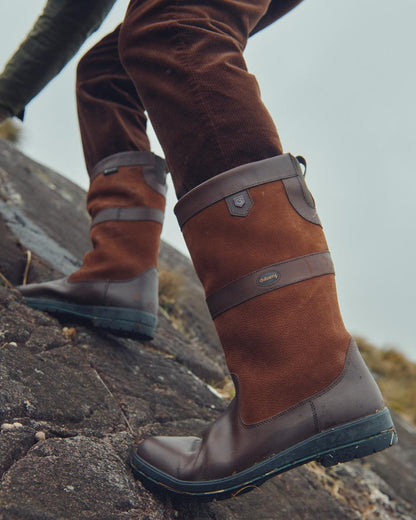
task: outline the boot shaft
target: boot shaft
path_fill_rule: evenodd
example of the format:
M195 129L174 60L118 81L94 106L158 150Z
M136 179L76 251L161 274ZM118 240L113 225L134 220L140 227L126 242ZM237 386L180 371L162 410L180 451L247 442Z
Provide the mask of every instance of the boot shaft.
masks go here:
M342 372L350 337L343 324L337 300L333 267L320 221L315 209L315 203L307 187L298 160L287 154L230 170L194 189L179 201L176 212L196 269L205 289L209 306L224 349L228 365L239 392L242 418L247 423L255 423L277 414L323 389Z
M106 280L119 281L132 279L144 271L157 266L157 261L165 206L166 186L166 169L164 161L150 152L123 152L111 156L99 162L94 168L91 174L91 183L87 198L87 208L92 218L90 236L94 249L85 255L82 268L70 277L70 281L99 281Z
M369 455L387 448L398 442L394 426L376 383L361 357L357 346L344 327L337 302L333 267L313 199L308 190L296 159L288 155L243 166L220 175L197 188L179 201L176 210L196 268L208 296L207 303L215 322L236 387L236 396L225 411L197 437L152 437L141 442L132 454L131 463L135 476L151 484L162 486L168 491L189 496L219 498L235 497L260 485L270 477L311 461L316 461L326 467Z

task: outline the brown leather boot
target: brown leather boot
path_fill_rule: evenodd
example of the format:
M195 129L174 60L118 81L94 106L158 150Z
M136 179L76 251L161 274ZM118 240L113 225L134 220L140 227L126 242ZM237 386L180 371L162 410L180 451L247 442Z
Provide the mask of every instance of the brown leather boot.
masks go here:
M333 266L313 199L306 185L298 160L287 154L235 168L215 177L192 190L177 203L176 212L196 269L206 291L208 304L225 351L226 359L236 387L236 396L225 413L198 438L153 437L140 443L132 457L132 466L137 477L177 493L218 498L226 498L252 489L274 475L315 459L325 466L371 454L395 443L397 438L391 418L376 384L362 359L354 341L344 327L338 306Z
M153 338L157 324L158 292L157 261L165 206L166 186L166 169L164 160L149 152L123 152L109 156L98 163L92 171L90 188L87 199L87 208L92 218L90 234L94 249L85 255L82 267L68 278L42 283L17 287L31 307L68 317L91 320L95 326L126 333L142 338Z

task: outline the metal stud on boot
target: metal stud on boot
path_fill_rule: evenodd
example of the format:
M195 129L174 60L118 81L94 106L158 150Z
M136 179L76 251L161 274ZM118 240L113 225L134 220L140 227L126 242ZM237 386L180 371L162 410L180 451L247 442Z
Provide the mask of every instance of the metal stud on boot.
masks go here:
M139 338L150 339L154 336L157 323L158 301L158 285L157 262L165 206L166 186L166 165L162 159L149 152L122 152L105 158L96 165L91 176L91 184L87 200L87 208L92 218L90 234L94 249L85 255L82 267L68 278L47 282L18 287L29 306L74 320L80 319L90 321L93 325Z
M313 199L306 185L298 160L288 154L234 168L193 189L178 202L176 212L196 269L206 291L208 305L214 320L236 388L236 396L226 411L198 437L152 437L141 442L134 451L131 462L135 475L147 483L160 486L173 493L219 499L237 495L257 487L272 476L313 460L327 466L365 456L389 447L397 441L395 429L376 383L361 357L356 344L344 327L337 301L333 266Z

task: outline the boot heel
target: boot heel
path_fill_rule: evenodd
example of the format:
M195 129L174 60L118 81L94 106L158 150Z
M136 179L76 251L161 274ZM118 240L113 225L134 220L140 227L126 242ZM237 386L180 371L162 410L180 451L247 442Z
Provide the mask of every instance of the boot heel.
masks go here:
M398 439L389 411L385 409L371 417L364 419L362 423L359 421L354 424L347 425L343 428L336 428L337 446L333 446L333 448L320 453L316 460L323 466L327 468L334 466L340 462L345 462L367 456L390 447L397 443ZM335 432L329 432L327 440L331 445L331 438Z
M364 457L383 450L397 443L398 438L394 429L392 429L369 438L361 440L346 446L330 451L319 458L318 461L323 467L329 467L345 462Z

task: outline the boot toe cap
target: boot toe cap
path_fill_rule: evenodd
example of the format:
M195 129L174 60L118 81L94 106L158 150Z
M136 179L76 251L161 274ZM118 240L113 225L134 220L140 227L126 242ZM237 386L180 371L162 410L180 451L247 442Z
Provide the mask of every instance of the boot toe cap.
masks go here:
M144 462L150 465L155 469L168 475L181 480L192 480L192 467L199 451L201 443L201 439L196 437L169 437L157 436L148 438L137 445L133 457L133 465L140 464Z
M21 293L23 297L28 298L49 298L58 297L62 290L65 285L68 279L65 278L48 282L30 284L26 285L20 285L15 288Z

